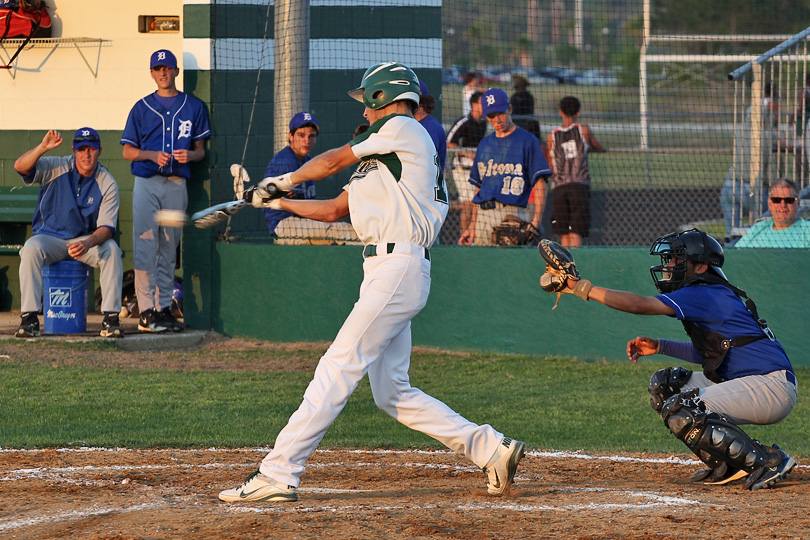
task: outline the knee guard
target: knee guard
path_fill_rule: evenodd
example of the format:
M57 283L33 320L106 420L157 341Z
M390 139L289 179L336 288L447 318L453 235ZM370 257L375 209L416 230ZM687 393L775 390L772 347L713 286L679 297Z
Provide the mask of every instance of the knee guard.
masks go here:
M650 402L651 406L656 412L661 413L664 402L671 397L679 393L691 376L693 372L681 367L669 367L655 372L651 377L648 389L650 396Z
M765 446L750 437L739 427L728 422L723 416L706 410L704 404L698 397L696 389L669 398L663 405L661 413L665 424L676 437L683 442L705 463L713 469L724 463L732 467L750 472L760 467L773 466L779 462L780 457L777 450Z

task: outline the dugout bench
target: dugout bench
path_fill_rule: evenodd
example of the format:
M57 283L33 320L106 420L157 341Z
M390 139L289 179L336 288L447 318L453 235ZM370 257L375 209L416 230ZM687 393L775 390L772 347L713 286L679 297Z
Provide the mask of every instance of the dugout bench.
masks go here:
M15 297L19 305L18 293L19 289L19 252L26 240L30 232L32 220L38 199L39 185L35 186L0 186L0 311L10 311Z

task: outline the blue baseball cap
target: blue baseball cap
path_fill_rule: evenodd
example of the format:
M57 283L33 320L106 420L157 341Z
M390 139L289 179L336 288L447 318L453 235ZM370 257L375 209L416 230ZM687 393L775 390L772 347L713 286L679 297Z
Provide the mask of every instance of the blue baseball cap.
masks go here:
M89 146L95 149L100 149L100 137L97 131L89 127L83 127L76 131L73 138L73 148L77 150L85 146Z
M170 51L166 49L161 49L152 53L150 61L150 69L153 69L158 66L165 66L173 69L177 69L177 61L175 55Z
M492 113L503 113L507 111L509 106L509 101L506 92L500 89L494 88L490 88L481 95L482 115L485 117Z
M311 113L307 112L299 112L293 116L290 122L289 127L290 132L292 132L303 126L307 124L313 124L319 132L319 125L317 119Z
M427 86L424 82L420 80L420 96L422 96L429 95L429 91Z

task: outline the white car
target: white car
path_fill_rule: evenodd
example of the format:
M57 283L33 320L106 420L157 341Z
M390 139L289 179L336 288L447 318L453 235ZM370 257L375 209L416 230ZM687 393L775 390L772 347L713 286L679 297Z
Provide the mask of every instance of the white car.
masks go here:
M618 85L618 77L613 72L596 69L592 69L584 72L574 78L574 83L578 85L587 85L610 86Z

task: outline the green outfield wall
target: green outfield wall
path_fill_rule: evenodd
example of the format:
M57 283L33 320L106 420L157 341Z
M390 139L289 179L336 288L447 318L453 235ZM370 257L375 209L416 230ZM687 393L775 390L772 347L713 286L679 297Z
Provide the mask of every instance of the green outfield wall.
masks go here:
M440 246L432 250L432 292L426 308L413 321L413 345L458 350L479 350L537 355L568 355L586 359L624 360L626 341L638 335L686 340L681 323L668 317L637 316L614 311L600 304L565 295L556 310L552 310L555 298L539 289L538 279L544 267L534 249L465 248ZM331 341L356 300L362 278L362 258L358 246L288 246L231 244L217 243L210 277L194 273L192 287L186 290L186 311L212 312L212 328L225 334L284 342L307 341ZM809 294L807 286L796 279L810 262L810 252L802 250L729 250L725 267L732 282L749 293L796 365L810 365L807 343ZM652 295L656 293L648 269L655 261L644 248L585 248L575 252L582 274L598 285ZM212 295L206 297L200 285L210 278Z

